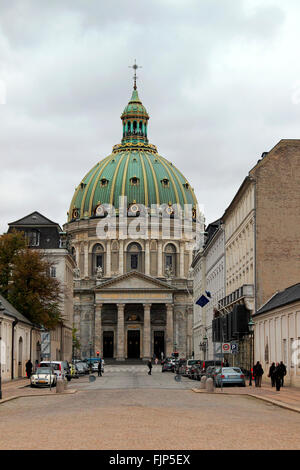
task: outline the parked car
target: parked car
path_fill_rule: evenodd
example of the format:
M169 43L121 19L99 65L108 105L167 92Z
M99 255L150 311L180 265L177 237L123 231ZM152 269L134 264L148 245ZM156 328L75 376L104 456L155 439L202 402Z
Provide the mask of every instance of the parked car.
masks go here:
M183 374L185 370L186 364L186 359L182 358L180 359L178 359L175 364L175 372L178 374Z
M53 368L56 375L60 378L66 378L69 382L72 378L69 364L67 361L42 361L39 365L39 367L48 367Z
M240 368L236 367L221 367L216 370L215 383L218 388L222 385L239 385L245 387L245 376L242 372Z
M57 376L55 373L54 369L49 367L38 367L35 373L31 375L30 380L30 386L32 387L36 387L51 386L56 386L57 380Z
M98 372L99 359L98 357L98 361L96 361L92 362L91 366L92 366L91 368L92 372ZM104 360L102 358L101 370L103 374L104 372Z
M168 360L166 359L163 364L162 367L162 372L169 371L174 372L175 370L175 361L171 359Z
M201 360L189 359L186 362L185 371L183 375L191 378L190 374L189 376L189 371L191 367L200 364L202 362Z
M88 364L84 362L78 362L77 361L76 366L79 376L81 375L85 375L89 374L90 370Z

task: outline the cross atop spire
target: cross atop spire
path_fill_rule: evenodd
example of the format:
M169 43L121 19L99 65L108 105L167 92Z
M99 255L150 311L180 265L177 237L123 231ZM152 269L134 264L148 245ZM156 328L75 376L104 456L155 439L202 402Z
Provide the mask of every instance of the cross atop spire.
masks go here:
M134 90L138 89L137 88L136 83L137 78L138 78L136 74L136 70L139 68L143 68L142 67L137 65L136 62L136 58L135 61L134 65L130 66L129 67L129 68L133 68L134 70L134 78L133 76L134 82Z

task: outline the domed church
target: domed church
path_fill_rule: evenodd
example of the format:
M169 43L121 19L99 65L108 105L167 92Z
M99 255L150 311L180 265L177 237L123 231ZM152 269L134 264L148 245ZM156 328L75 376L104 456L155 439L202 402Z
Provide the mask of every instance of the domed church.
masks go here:
M76 264L74 287L74 326L77 330L81 351L77 354L83 357L94 357L98 352L101 357L122 360L169 356L176 350L180 357L190 357L192 353L192 321L193 315L192 280L189 275L193 254L192 238L198 215L197 201L192 188L180 171L170 162L158 154L156 146L148 141L148 126L149 116L138 95L135 75L132 95L121 116L122 124L122 142L114 146L111 154L96 164L81 180L75 191L68 214L68 221L64 227L70 241Z

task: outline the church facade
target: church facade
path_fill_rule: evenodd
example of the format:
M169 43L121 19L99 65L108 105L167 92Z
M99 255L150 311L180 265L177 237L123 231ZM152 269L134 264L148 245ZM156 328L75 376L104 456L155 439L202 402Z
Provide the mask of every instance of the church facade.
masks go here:
M148 141L147 131L149 116L138 95L135 82L132 97L121 115L123 134L121 143L114 146L111 154L92 168L81 181L75 191L64 228L70 241L74 258L77 266L74 283L74 323L80 344L79 357L94 357L98 352L101 357L122 360L133 358L147 359L153 357L169 356L176 350L182 358L192 356L193 301L192 282L190 273L199 211L194 192L187 180L173 164L158 154L156 147Z

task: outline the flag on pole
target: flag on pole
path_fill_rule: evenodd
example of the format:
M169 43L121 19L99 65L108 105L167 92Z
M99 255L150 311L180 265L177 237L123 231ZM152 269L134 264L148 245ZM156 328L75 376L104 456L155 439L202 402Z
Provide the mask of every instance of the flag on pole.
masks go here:
M200 307L204 307L208 302L209 304L209 301L207 297L203 295L196 301L196 305L197 303Z

